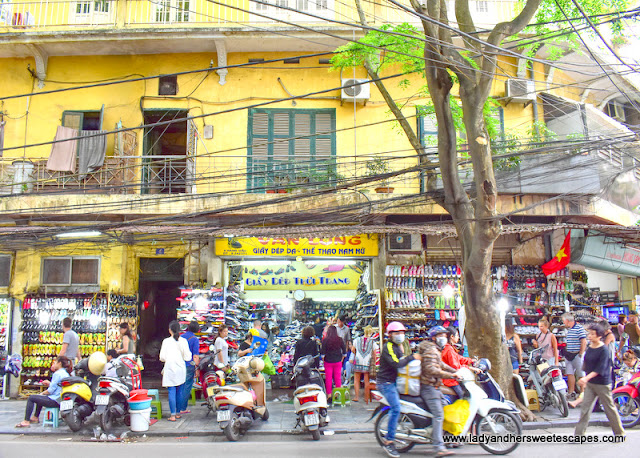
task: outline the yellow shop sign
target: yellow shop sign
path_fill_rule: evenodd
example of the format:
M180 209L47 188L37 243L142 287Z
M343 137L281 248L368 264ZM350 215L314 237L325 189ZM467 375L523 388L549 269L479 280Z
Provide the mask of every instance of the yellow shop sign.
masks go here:
M245 290L354 290L358 287L360 278L365 269L366 261L353 261L345 263L338 261L332 264L313 261L296 262L282 261L289 264L260 265L242 264L240 274Z
M374 257L378 255L378 238L376 233L351 236L326 238L270 238L250 237L244 238L240 237L218 238L215 242L215 255L220 256L261 256L294 257L298 256L313 257Z

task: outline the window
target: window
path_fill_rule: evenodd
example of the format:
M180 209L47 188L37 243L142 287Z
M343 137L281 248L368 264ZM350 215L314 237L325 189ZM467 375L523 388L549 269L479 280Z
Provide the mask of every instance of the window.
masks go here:
M43 259L42 264L42 284L54 286L87 285L99 285L100 257L48 257Z
M265 187L287 187L295 184L328 181L335 179L336 164L335 109L300 110L290 109L253 109L249 111L248 134L248 171L247 184L248 192L265 192Z
M159 76L159 86L158 95L177 95L178 90L177 85L177 75L170 75L166 76Z
M190 0L161 0L153 2L155 5L155 22L163 23L182 22L189 22L189 14Z
M488 2L489 1L483 0L478 0L480 1L476 1L476 11L479 12L486 13L489 11Z
M11 278L12 256L11 255L0 255L0 287L9 287Z
M62 117L62 126L80 130L98 131L102 129L102 124L104 109L104 104L100 110L96 111L64 111Z

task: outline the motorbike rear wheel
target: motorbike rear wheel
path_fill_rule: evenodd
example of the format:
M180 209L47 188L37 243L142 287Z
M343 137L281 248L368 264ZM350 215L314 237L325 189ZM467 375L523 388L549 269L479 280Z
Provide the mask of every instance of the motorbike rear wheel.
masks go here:
M558 392L555 388L551 387L551 392L554 397L556 406L560 412L562 417L565 418L569 415L569 409L568 402L566 397L566 393L564 391Z
M632 398L629 394L620 392L620 393L613 393L613 402L616 409L617 410L624 428L631 428L640 423L640 400L637 398Z
M509 434L521 436L522 430L520 419L513 413L507 410L501 409L492 409L486 417L482 417L478 416L475 421L475 429L477 435L481 435L504 436ZM504 443L500 442L492 443L485 443L481 442L480 446L487 451L496 455L505 455L510 453L518 447L519 443ZM493 432L490 422L495 423L497 431Z
M269 418L269 412L267 408L265 408L265 410L261 418L263 422L264 421L267 421Z
M382 448L385 444L385 437L387 430L388 418L390 411L387 409L380 414L376 420L374 428L376 439ZM407 415L401 414L398 423L397 432L408 433L410 429L416 429L414 422ZM405 453L411 450L416 444L413 442L405 440L401 440L396 438L394 442L396 449L399 453Z
M236 415L232 413L232 417L231 419L223 431L227 439L228 440L234 442L239 440L241 436L240 424Z
M312 437L314 441L319 441L321 435L319 429L315 429L317 430L312 430L311 433Z
M69 412L63 416L65 422L73 432L77 432L81 429L83 424L83 420L78 414L77 410L77 406L74 405L73 409Z
M105 433L111 431L111 430L113 426L113 416L110 411L111 403L99 417L99 423L102 429Z

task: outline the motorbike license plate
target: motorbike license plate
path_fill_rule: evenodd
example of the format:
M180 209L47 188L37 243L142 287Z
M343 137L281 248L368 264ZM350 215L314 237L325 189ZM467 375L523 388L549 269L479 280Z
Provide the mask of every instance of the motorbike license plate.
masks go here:
M563 380L565 379L561 379L553 381L553 387L557 390L565 390L568 388L566 382Z
M98 405L108 405L109 401L109 396L107 395L97 395L96 398L95 404Z
M65 411L72 410L73 408L73 400L65 400L60 403L60 411Z
M319 424L319 417L318 413L314 412L310 412L312 413L306 413L304 417L304 421L306 426L316 425Z
M221 410L217 411L217 420L218 422L229 421L231 416L231 411L229 410Z

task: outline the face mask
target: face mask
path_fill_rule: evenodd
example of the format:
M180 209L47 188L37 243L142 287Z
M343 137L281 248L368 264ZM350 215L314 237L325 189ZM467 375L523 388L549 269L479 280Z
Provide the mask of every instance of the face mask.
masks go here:
M437 337L435 340L436 345L440 348L443 348L447 343L447 337Z
M403 343L405 339L405 335L403 334L398 334L391 337L392 342L396 344L401 344Z

